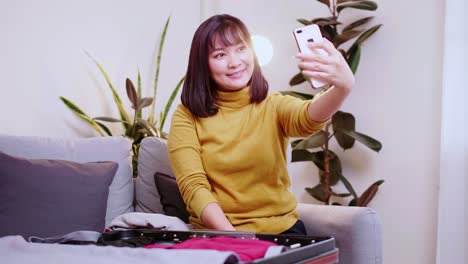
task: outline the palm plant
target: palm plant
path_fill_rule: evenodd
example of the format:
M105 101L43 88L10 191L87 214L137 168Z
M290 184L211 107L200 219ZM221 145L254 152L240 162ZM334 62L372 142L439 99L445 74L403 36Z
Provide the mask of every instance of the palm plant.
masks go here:
M356 140L373 150L377 152L381 150L382 144L374 138L356 131L355 117L350 113L339 111L332 116L330 122L318 133L304 139L292 141L292 162L311 161L318 167L320 181L315 187L305 188L310 195L325 204L341 205L340 203L331 201L331 197L352 197L348 206L367 206L377 192L379 187L384 181L380 180L373 183L359 196L350 182L343 174L340 160L336 153L330 150L330 141L333 137L341 147L345 150L353 147ZM361 18L345 26L339 20L339 16L344 9L356 9L374 11L378 8L374 1L362 0L316 0L327 6L331 15L327 17L321 17L310 20L304 19L296 20L303 25L318 24L323 36L332 42L345 58L353 73L356 73L360 61L362 44L383 25L379 24L366 30L364 26L372 20L372 16ZM315 95L288 91L281 93L291 95L306 100L312 99ZM299 72L290 81L290 85L294 86L305 82L304 76ZM348 192L342 193L335 192L332 187L339 183L343 183ZM346 50L339 46L355 38L357 38L351 46ZM330 88L329 86L324 88L323 92ZM317 148L321 150L313 152L312 150Z
M133 120L129 115L118 93L103 66L99 63L88 53L87 54L94 62L105 79L112 93L114 101L119 111L119 118L101 116L92 118L88 115L76 104L64 97L60 97L63 103L77 116L82 120L95 129L98 134L102 136L113 136L113 132L102 122L121 123L124 132L122 135L132 139L133 161L133 173L136 178L137 174L137 169L138 153L141 140L148 136L167 138L167 133L163 132L163 127L172 104L185 78L181 78L173 90L169 99L166 103L164 110L159 114L159 118L155 120L154 115L156 104L157 87L158 82L161 57L167 30L170 22L170 16L166 21L160 40L157 56L153 90L153 97L142 97L142 85L140 72L138 71L137 89L129 78L126 79L126 92L133 111ZM151 111L147 118L143 118L143 109L151 105Z

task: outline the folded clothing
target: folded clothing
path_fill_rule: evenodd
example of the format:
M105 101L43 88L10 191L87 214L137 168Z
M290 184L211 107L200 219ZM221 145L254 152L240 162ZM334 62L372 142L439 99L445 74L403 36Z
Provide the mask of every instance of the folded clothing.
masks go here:
M173 217L161 214L144 213L136 212L132 212L121 215L112 220L108 228L108 229L113 230L121 228L127 229L142 228L161 229L170 230L185 231L189 231L188 227L183 221L176 217Z
M261 258L277 255L286 250L286 247L278 245L272 242L268 241L253 239L242 239L230 237L222 237L204 238L193 238L174 245L158 244L149 245L144 247L149 249L153 248L176 249L208 249L222 251L234 252L237 254L241 261L252 261Z

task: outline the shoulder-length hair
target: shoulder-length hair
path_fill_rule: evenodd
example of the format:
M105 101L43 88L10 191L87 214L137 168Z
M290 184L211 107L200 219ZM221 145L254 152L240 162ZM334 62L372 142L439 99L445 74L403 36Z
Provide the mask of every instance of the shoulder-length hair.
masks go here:
M192 40L187 71L181 96L182 104L189 109L191 113L197 117L208 117L217 113L218 109L216 105L216 85L210 76L209 64L208 62L209 50L213 49L215 45L215 40L218 39L226 46L235 45L244 42L251 48L254 54L254 67L252 76L249 82L251 98L251 103L259 103L266 98L268 91L268 83L262 73L254 50L249 32L243 22L237 18L226 14L213 16L202 23L196 31Z

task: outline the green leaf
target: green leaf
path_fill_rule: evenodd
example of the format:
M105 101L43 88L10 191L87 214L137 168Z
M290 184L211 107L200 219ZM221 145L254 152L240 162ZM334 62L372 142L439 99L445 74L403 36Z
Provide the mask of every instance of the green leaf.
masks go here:
M384 181L385 180L379 180L371 185L361 196L357 201L357 205L360 206L366 207L369 203L373 198L377 192L379 187Z
M85 115L87 116L81 109L69 100L64 97L60 97L61 100L70 110L76 114Z
M292 86L298 85L306 81L304 77L300 71L299 73L294 76L289 82L289 85Z
M314 95L303 93L291 91L281 91L280 93L283 95L287 95L291 96L304 100L310 100L314 98Z
M312 22L306 19L297 19L298 22L302 24L308 26L306 25L311 25L312 23Z
M337 47L346 42L358 36L363 31L359 30L351 30L344 32L336 36L335 40L335 44Z
M327 6L330 6L330 1L328 0L316 0L323 4Z
M291 162L297 162L308 161L312 161L317 158L315 158L316 153L312 153L306 150L300 149L293 149L291 153Z
M336 9L338 13L342 11L343 9L347 8L351 8L363 10L375 11L377 8L378 7L376 2L372 1L364 0L355 0L357 1L353 1L342 3L337 5L337 9Z
M148 133L149 134L154 137L161 137L161 135L159 131L149 122L147 120L141 119L137 119L137 124L141 125L144 129L145 128Z
M139 96L138 98L137 92L132 82L129 78L126 78L126 89L127 95L132 105L133 110L134 109L138 109L139 107Z
M291 142L291 147L294 149L295 146L303 140L301 139L297 139L299 140L293 140L295 141Z
M168 27L170 22L171 17L170 15L167 19L162 33L160 39L159 47L156 61L156 68L154 80L153 97L153 103L151 106L150 114L149 118L149 122L152 123L154 122L155 107L157 96L157 87L159 76L161 60L161 57L165 40L166 35Z
M354 0L337 0L337 4L346 3L344 2L356 1Z
M108 136L113 136L109 128L100 122L96 122L98 121L95 122L99 125L100 128L106 132Z
M104 136L104 134L102 131L102 130L98 124L90 117L86 114L76 105L67 99L63 97L60 97L61 101L77 116L83 121L92 127L102 136Z
M342 130L355 130L355 120L354 116L350 113L345 112L341 111L337 111L332 117L332 123L333 129L335 134L334 135L339 145L345 150L353 147L355 139L342 132Z
M129 128L130 126L131 120L123 105L121 100L108 75L102 66L87 52L86 53L90 58L96 65L104 77L108 85L112 92L114 99L115 102L118 108L121 119L126 121L122 123L125 130Z
M361 54L361 49L360 45L358 45L354 47L351 52L348 60L348 64L354 74L355 74L359 65Z
M373 16L368 16L370 17L364 17L366 18L359 19L353 22L344 28L343 28L342 32L351 31L349 30L354 30L356 28L366 24L374 18Z
M340 173L340 179L346 188L352 195L353 197L357 199L358 198L357 194L349 181L348 181L344 175Z
M139 106L137 110L139 111L146 107L151 105L153 101L153 98L151 97L144 97L146 98L142 98L139 103Z
M322 202L326 201L325 200L325 187L323 184L319 184L312 188L307 187L305 189L309 195L310 195L316 199Z
M340 130L340 132L341 132L351 137L352 137L366 146L375 151L378 152L381 150L382 146L382 144L378 141L375 139L371 137L355 131Z
M125 121L118 119L110 117L96 117L94 118L93 119L93 120L97 120L102 121L114 123L121 123L125 122Z
M331 195L333 196L345 198L351 196L351 193L338 193L332 192Z
M315 24L316 24L321 27L328 26L334 26L339 25L342 23L338 21L337 21L335 17L331 17L327 18L320 18L312 20L312 23Z
M353 46L358 45L360 45L376 32L379 30L382 25L383 24L379 24L369 29L362 34L356 41L353 45Z
M183 76L179 81L172 93L165 107L164 111L160 125L160 131L162 131L163 127L169 111L173 102L185 79L185 76Z
M142 83L140 71L138 68L138 75L137 88L137 92L138 98L142 98ZM141 118L142 116L142 111L141 109L137 111L136 112L136 118Z
M316 148L321 146L325 144L327 140L327 134L322 130L319 131L319 132L310 136L303 140L294 147L294 149L307 149Z

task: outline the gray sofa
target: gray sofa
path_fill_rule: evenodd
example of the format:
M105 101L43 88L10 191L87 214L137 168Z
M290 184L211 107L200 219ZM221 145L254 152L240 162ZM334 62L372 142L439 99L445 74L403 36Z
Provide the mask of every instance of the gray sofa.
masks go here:
M165 213L161 200L161 195L155 185L154 174L158 172L173 176L167 157L166 142L158 138L145 138L142 142L139 157L139 175L134 181L131 174L131 141L121 137L109 137L86 139L69 139L0 135L0 151L12 155L32 159L59 159L77 162L112 161L119 164L118 169L111 183L105 213L105 221L106 227L116 216L130 212ZM308 233L312 235L323 236L331 235L335 237L337 245L340 251L340 263L353 264L382 264L382 241L381 224L377 214L372 208L329 206L299 204L298 209L301 219L305 223Z

